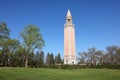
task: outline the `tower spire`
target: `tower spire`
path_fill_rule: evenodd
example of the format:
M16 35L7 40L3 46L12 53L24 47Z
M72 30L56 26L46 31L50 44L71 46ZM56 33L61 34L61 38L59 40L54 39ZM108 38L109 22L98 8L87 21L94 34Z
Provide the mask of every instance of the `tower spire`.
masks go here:
M72 25L73 23L72 22L72 18L69 8L66 16L66 25Z
M72 17L69 9L68 10L66 17Z

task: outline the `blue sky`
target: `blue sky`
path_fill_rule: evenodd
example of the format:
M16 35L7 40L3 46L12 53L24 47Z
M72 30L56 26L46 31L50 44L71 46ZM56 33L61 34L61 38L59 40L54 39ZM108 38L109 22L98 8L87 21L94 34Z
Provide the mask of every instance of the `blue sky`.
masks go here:
M116 45L120 46L120 0L0 0L0 22L3 21L7 22L8 27L11 31L11 32L10 36L15 39L19 39L20 41L19 32L23 30L24 26L31 24L33 24L39 27L45 41L45 46L42 50L46 53L48 52L52 52L55 54L60 53L63 57L64 43L63 39L64 35L64 29L65 19L67 12L69 8L73 17L73 23L75 24L75 28L76 32L75 31L76 37L76 54L80 51L85 51L89 48L94 47L101 50L105 50L106 47L112 45Z

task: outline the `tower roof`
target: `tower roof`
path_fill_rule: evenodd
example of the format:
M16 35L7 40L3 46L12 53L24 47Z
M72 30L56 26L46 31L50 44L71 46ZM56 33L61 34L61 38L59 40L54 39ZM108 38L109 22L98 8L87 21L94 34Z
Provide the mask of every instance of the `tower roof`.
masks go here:
M72 17L69 9L68 10L66 17Z

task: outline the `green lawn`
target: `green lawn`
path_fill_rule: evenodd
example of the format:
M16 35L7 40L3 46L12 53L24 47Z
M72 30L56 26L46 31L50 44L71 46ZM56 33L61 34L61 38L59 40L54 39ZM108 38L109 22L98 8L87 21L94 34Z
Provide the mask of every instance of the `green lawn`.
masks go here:
M26 68L28 69L22 68L0 68L0 80L120 80L120 70L102 69L82 69L70 70L54 69L38 68Z

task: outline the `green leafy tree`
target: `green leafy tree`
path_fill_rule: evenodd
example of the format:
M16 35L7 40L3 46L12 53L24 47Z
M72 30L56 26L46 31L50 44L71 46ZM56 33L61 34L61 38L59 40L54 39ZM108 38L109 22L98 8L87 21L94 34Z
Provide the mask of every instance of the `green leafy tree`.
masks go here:
M20 67L24 67L25 65L25 48L21 45L17 50L15 54L12 56L14 56L12 60L14 60L12 62L14 63L12 63L14 67L19 66Z
M34 52L31 52L28 59L29 61L28 65L32 66L30 67L35 67L35 63L33 62L35 62L34 57L35 56Z
M20 35L22 38L24 43L23 44L25 48L26 52L25 59L26 57L25 64L26 69L28 66L28 59L31 52L33 52L33 50L37 49L41 49L44 45L44 41L41 34L39 28L38 30L37 26L33 25L29 25L27 26L26 26L22 32L21 31Z
M8 62L7 59L8 61L8 56L6 55L8 51L8 49L7 45L6 45L9 38L9 34L10 30L8 28L6 23L5 22L1 22L0 25L0 42L1 56L1 61L0 59L1 63L0 63L2 66L6 65L6 67Z
M19 47L20 44L18 40L14 39L8 39L2 42L3 48L3 53L2 57L4 61L3 64L4 62L5 66L8 66L12 64L10 64L14 54Z
M12 66L12 62L13 64L12 59L14 54L16 53L17 49L19 49L20 45L20 42L18 40L14 39L8 39L6 42L6 46L8 49L7 55L8 57L8 66Z

